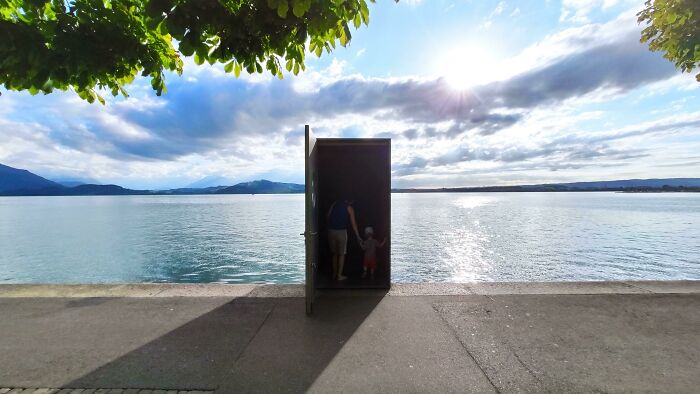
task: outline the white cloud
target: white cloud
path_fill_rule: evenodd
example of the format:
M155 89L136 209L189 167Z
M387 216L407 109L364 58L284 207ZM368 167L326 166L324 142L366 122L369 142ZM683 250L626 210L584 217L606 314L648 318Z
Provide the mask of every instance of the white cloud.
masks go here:
M478 29L488 30L493 24L494 19L499 16L503 13L507 6L506 1L500 1L489 15L483 19L482 23L478 27Z
M454 89L441 80L411 77L371 78L354 73L349 63L335 59L324 69L311 68L297 77L287 75L282 82L268 75L238 78L223 72L221 65L205 66L187 65L184 78L168 77L169 93L156 98L144 79L130 87L130 99L109 99L108 106L88 105L68 92L30 98L27 94L3 93L0 113L0 163L27 168L43 175L88 177L136 188L181 186L211 174L239 180L257 176L300 182L303 125L310 122L322 136L392 136L396 183L403 186L468 185L569 180L598 176L606 170L637 175L667 158L700 147L698 139L682 144L660 142L661 136L692 138L693 129L686 125L664 130L671 120L693 123L700 114L691 110L692 100L676 101L677 111L660 113L656 122L624 126L628 120L622 119L611 132L604 123L617 115L590 105L629 95L688 94L686 80L673 75L673 66L638 43L639 28L630 11L610 23L579 26L553 34L526 49L507 64L511 72L495 82L464 91ZM669 167L655 174L688 171L687 167ZM505 3L499 14L507 13Z
M590 15L596 11L607 11L616 6L623 3L636 4L636 2L631 0L562 0L562 5L560 21L581 24L590 22Z
M424 0L403 0L398 3L400 4L405 4L409 6L414 7L419 5L424 2L422 1Z

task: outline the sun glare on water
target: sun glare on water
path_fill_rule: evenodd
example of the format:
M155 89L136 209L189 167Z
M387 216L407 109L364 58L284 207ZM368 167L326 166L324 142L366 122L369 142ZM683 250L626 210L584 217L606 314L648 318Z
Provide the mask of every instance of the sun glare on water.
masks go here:
M483 48L476 46L468 46L464 47L458 47L445 51L443 55L438 57L435 66L435 74L445 79L449 86L457 90L461 90L484 84L490 82L499 78L499 65L491 53Z

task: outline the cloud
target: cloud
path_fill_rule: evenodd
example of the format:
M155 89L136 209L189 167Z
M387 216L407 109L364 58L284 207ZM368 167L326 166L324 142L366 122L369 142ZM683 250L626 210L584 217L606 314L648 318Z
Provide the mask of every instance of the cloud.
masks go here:
M535 112L554 111L567 103L601 93L619 96L646 85L660 83L677 74L672 64L638 42L639 28L629 12L611 23L581 26L557 33L524 50L513 62L513 74L496 81L465 90L454 89L446 80L421 77L373 78L348 74L348 64L334 59L327 69L314 71L280 81L269 77L235 78L216 67L189 67L184 78L169 77L169 93L155 98L144 81L131 87L132 98L111 100L107 106L89 105L68 94L31 97L14 93L3 93L0 111L0 139L13 142L0 147L0 159L35 165L42 160L25 152L38 151L53 157L70 157L75 161L62 167L84 176L101 178L93 173L84 173L88 156L101 173L108 173L108 166L120 166L112 172L124 177L159 165L163 172L208 176L202 168L229 169L232 173L256 167L261 172L287 167L295 159L294 150L301 145L303 124L311 124L328 136L339 136L349 132L359 135L390 136L397 140L395 176L408 176L455 167L468 172L459 163L490 162L514 170L582 168L594 158L620 163L650 154L646 149L618 148L609 141L677 129L679 125L650 125L644 129L619 129L614 133L597 133L593 136L570 134L540 142L537 146L509 144L498 136L506 132L509 139ZM693 118L687 127L695 125Z
M499 16L503 13L507 6L506 1L500 1L496 6L492 12L485 18L479 26L479 28L484 30L489 29L492 25L495 18ZM514 16L519 13L519 9L516 8L510 16Z
M581 23L588 23L590 20L590 14L599 10L606 11L625 1L623 0L563 0L560 21L564 22Z
M626 165L626 161L650 156L649 149L628 147L624 148L612 147L611 143L624 139L656 134L667 135L671 133L692 132L700 128L700 111L680 118L672 117L653 122L627 127L618 130L593 132L564 135L534 146L525 146L520 143L501 146L472 146L466 143L456 146L445 153L431 158L423 157L414 157L406 162L395 165L393 169L396 176L404 176L424 172L428 168L446 167L466 162L481 161L505 163L501 168L514 168L519 171L523 168L520 164L516 167L507 166L511 163L530 162L524 168L534 168L556 170L567 168L578 168L599 166L606 165ZM490 167L487 171L494 170Z
M666 79L675 74L673 65L638 42L638 30L634 28L612 30L610 24L576 29L577 34L561 34L547 39L555 47L579 47L579 51L557 57L512 77L467 90L456 90L444 79L398 78L366 78L358 75L342 76L347 64L334 59L327 69L297 78L256 82L235 79L212 68L197 69L195 83L183 78L171 79L168 94L159 99L149 95L111 103L106 107L90 106L67 99L47 99L49 108L76 107L71 111L58 110L42 119L56 141L68 147L84 151L91 150L124 160L135 159L170 160L187 155L221 149L222 145L235 145L246 138L259 137L265 138L301 128L305 123L326 122L350 116L401 122L436 137L452 138L471 131L486 135L493 134L517 124L527 112L539 107L554 105L601 90L623 93L645 84ZM14 112L28 110L36 103L32 102ZM504 5L500 2L494 13L502 13ZM409 139L418 135L417 131L406 135Z

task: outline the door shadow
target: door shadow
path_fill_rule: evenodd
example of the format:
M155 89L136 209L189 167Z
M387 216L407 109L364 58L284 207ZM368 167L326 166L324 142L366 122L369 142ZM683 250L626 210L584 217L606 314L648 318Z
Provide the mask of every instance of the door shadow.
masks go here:
M305 316L304 298L271 298L241 297L208 312L140 347L104 364L91 372L64 385L63 388L123 388L197 390L220 390L224 392L259 391L305 391L310 387L384 297L385 291L365 295L323 295L316 299L313 316Z

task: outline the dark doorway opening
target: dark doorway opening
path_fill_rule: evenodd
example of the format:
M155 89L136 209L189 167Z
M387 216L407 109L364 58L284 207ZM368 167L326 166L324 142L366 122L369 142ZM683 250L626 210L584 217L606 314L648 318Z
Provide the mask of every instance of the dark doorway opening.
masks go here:
M325 139L319 138L316 142L316 158L318 182L318 214L319 236L318 265L316 275L316 288L389 288L391 275L390 262L390 225L391 197L390 193L391 159L391 139ZM364 228L371 226L374 230L374 238L381 241L387 236L387 243L382 247L377 249L377 267L373 279L362 278L364 253L351 227L348 228L348 236L347 251L343 273L349 279L342 281L332 279L332 257L329 246L327 214L335 200L352 200L361 237L365 238Z

